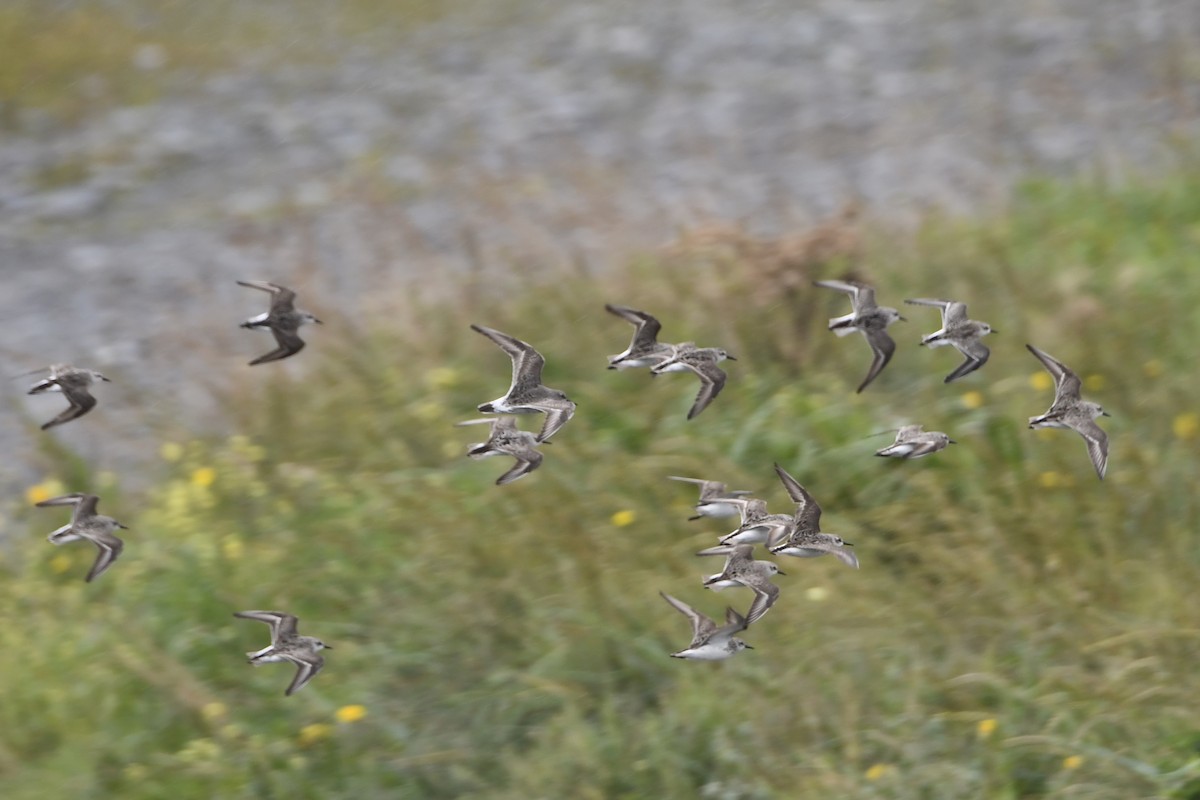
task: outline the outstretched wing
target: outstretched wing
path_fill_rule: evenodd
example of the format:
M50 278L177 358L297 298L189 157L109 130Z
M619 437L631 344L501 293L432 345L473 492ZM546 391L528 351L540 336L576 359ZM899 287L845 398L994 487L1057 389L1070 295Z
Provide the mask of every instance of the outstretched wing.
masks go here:
M289 696L305 686L324 666L324 658L318 653L302 656L280 651L279 655L297 666L296 674L285 692L285 696Z
M110 534L102 537L89 537L98 549L97 557L85 580L89 583L105 572L121 554L125 543L120 539Z
M277 327L271 327L270 329L278 345L276 349L256 358L248 364L255 365L280 360L291 356L297 353L305 347L305 343L294 330L287 330Z
M862 331L874 354L873 362L866 376L856 391L860 393L877 377L890 361L895 351L895 342L883 328L871 328Z
M540 385L542 381L542 371L545 359L529 344L497 330L478 325L472 324L471 329L486 336L501 348L512 359L512 389L519 386L528 387Z
M815 499L800 483L776 462L774 469L796 507L794 515L796 529L805 532L814 532L819 531L820 527L821 508Z
M272 295L270 310L271 315L288 313L294 311L294 305L296 294L292 289L281 285L263 281L244 281L238 280L237 283L242 286L268 292Z
M1056 383L1055 405L1064 398L1079 399L1080 395L1081 382L1077 375L1061 362L1027 342L1026 347L1043 365L1053 377Z
M814 281L814 285L822 287L829 288L851 294L852 308L856 314L876 307L875 292L873 287L863 284L837 280L824 280L820 281Z
M293 615L276 611L250 610L234 613L234 617L256 620L268 624L271 628L272 646L276 645L281 636L295 635L297 631L298 618Z
M689 648L697 646L707 641L716 631L716 626L713 620L702 614L683 602L665 593L660 591L660 595L673 607L688 618L692 625L693 637Z
M990 356L990 349L976 338L963 343L957 340L951 340L952 345L967 358L944 379L944 383L949 383L978 369L984 365Z

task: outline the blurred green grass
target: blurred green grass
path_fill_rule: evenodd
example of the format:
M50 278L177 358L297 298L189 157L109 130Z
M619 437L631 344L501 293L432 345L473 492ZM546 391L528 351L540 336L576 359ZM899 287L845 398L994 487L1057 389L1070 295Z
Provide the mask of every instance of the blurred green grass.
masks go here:
M506 3L489 7L460 0L261 0L249 3L238 0L123 0L114 3L103 0L8 0L0 6L0 127L15 127L26 112L46 114L59 123L76 124L95 113L123 105L140 105L186 91L197 77L240 68L264 69L274 64L330 63L345 56L346 42L352 38L358 48L396 44L394 39L470 5L478 16L503 12Z
M845 246L804 250L817 233L775 243L706 235L595 277L577 271L483 285L466 278L453 301L427 305L417 284L397 319L337 339L334 319L306 352L303 379L268 370L228 406L243 434L226 441L167 444L161 483L138 503L94 477L106 510L131 526L123 559L94 586L81 582L93 550L44 543L62 515L39 509L14 512L29 534L0 563L0 601L9 613L0 633L0 775L7 800L53 797L859 798L1200 797L1198 645L1195 354L1200 316L1200 171L1138 186L1030 183L1006 213L985 221L930 220L913 234L881 229L826 231ZM715 615L744 594L706 595L698 578L719 564L691 555L731 525L685 521L693 496L667 474L706 476L760 491L780 511L786 509L771 463L782 462L825 506L825 527L856 543L863 568L787 559L779 604L746 634L756 649L724 664L679 663L666 656L688 639L687 622L656 596L663 589ZM467 324L486 323L533 342L547 357L546 381L579 402L577 417L555 437L542 469L509 488L491 485L504 464L462 456L477 431L451 427L508 385L508 359ZM870 359L860 338L836 339L823 328L847 303L807 282L852 271L874 282L885 305L913 296L954 296L998 329L990 363L962 383L942 385L957 355L915 346L937 323L936 312L907 308L895 361L861 397L852 394ZM663 319L665 339L725 345L737 355L726 390L698 420L686 422L695 380L604 371L604 355L623 350L632 328L602 311L605 300L648 309ZM1079 436L1025 428L1051 401L1026 340L1074 366L1112 415L1109 479L1097 482ZM298 695L285 699L289 667L248 668L242 652L263 646L266 628L230 617L245 608L284 608L302 617L302 630L334 644L325 671ZM962 444L924 460L902 464L872 457L885 440L862 437L909 420L951 433ZM362 705L365 719L339 722L338 710Z

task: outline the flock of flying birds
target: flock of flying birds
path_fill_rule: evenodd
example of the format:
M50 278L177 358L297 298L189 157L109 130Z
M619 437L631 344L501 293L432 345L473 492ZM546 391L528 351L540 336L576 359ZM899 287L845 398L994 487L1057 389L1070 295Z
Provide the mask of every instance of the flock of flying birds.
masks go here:
M701 486L694 518L740 516L740 526L697 555L726 557L723 570L704 579L703 586L717 591L732 587L750 588L755 595L744 615L729 606L723 627L673 596L661 593L666 601L690 619L693 635L690 646L671 655L686 659L721 660L751 646L736 636L761 618L777 600L780 590L771 577L784 574L774 562L754 559L754 546L762 544L770 554L807 558L832 555L852 568L860 566L849 542L820 530L821 508L809 492L777 463L774 468L796 508L792 514L768 514L766 502L743 491L727 491L723 483L679 476L669 477ZM490 424L488 440L468 446L470 458L506 455L516 461L495 483L508 485L538 468L544 459L539 449L574 416L576 405L565 393L542 384L544 357L530 344L492 328L472 324L472 329L491 340L512 359L512 381L502 397L478 405L478 411L496 416L469 420L458 425ZM658 342L661 325L650 313L608 304L606 310L636 326L630 345L624 352L608 357L608 369L648 368L651 374L691 372L701 384L687 416L691 420L705 410L724 388L728 376L717 364L736 358L720 348ZM1107 413L1097 404L1080 398L1080 378L1058 360L1029 344L1025 345L1055 380L1055 399L1047 412L1029 419L1030 428L1068 428L1082 435L1099 478L1104 478L1108 451L1107 436L1094 419ZM862 392L888 364L896 348L887 326L903 318L896 309L876 305L874 288L860 282L828 280L814 284L850 294L852 313L829 320L829 329L841 337L857 331L865 336L874 357L858 392ZM297 633L297 617L280 611L238 611L233 616L269 624L271 645L246 655L250 664L289 662L298 668L285 694L301 689L324 667L324 641ZM123 551L124 543L113 531L127 527L97 511L97 495L73 493L37 502L38 507L72 506L72 519L47 537L55 546L86 539L98 548L98 555L86 578L89 583L109 569ZM963 302L918 297L905 303L940 308L942 327L920 341L930 347L953 346L967 359L944 378L947 384L983 367L991 354L980 338L994 331L988 324L969 319ZM297 334L302 325L322 322L312 314L296 308L294 290L264 281L237 281L240 285L271 293L270 310L245 321L240 327L271 331L278 347L248 363L252 366L295 356L306 344ZM90 390L94 382L110 380L94 370L58 364L48 367L49 376L30 387L29 394L59 392L68 400L68 408L41 427L44 431L86 415L97 403ZM955 442L945 433L924 431L920 424L900 427L894 442L875 455L905 459L925 457ZM538 434L518 428L516 415L545 414Z

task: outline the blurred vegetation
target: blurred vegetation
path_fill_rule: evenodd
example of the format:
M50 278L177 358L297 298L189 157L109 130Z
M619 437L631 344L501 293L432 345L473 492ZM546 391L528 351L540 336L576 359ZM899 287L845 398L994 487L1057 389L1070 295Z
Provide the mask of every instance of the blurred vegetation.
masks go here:
M441 302L425 277L383 325L331 319L289 369L261 369L228 407L241 434L227 441L164 442L162 480L149 498L123 498L112 476L51 476L26 499L92 485L106 510L130 526L124 557L94 585L82 582L94 549L48 546L43 536L66 520L60 511L24 508L9 517L27 533L0 563L0 602L9 613L0 633L0 780L5 798L735 798L1200 797L1200 697L1196 455L1200 433L1194 348L1200 328L1200 170L1162 182L1116 189L1042 182L1026 187L1007 214L977 223L932 218L914 234L861 227L851 212L816 229L770 242L714 225L602 276L566 268L550 275L466 280ZM691 555L733 525L684 521L695 498L668 473L721 479L789 508L770 466L781 461L825 506L825 527L857 544L861 572L828 559L786 562L779 604L745 635L756 649L715 665L669 659L689 638L686 620L657 597L663 589L716 616L727 602L749 604L739 589L711 598L698 578L720 565ZM479 430L451 427L508 385L509 360L467 324L480 321L531 341L547 356L546 381L580 403L576 418L554 438L542 469L508 488L491 485L505 464L463 457ZM942 384L958 354L916 347L920 335L939 327L935 310L906 307L894 362L862 396L852 393L870 361L864 341L829 335L825 320L848 310L844 296L811 288L811 279L851 273L874 282L884 305L913 296L957 297L997 328L990 363L961 383ZM664 321L664 339L722 345L736 354L725 391L695 422L684 419L697 385L689 376L605 371L604 355L622 351L633 329L602 311L605 300L647 309ZM1109 478L1098 482L1078 435L1026 428L1053 398L1027 340L1073 366L1112 415ZM242 653L265 645L267 628L231 618L247 608L279 608L301 616L301 631L332 643L325 670L297 696L284 698L290 666L247 667ZM961 444L920 462L892 462L871 455L888 439L863 437L906 421L949 432Z
M75 123L100 110L155 101L170 91L182 91L198 77L251 65L259 69L276 61L293 66L345 57L346 41L351 38L361 47L419 28L473 2L470 0L260 0L250 3L233 0L123 0L117 3L100 0L7 0L0 5L0 128L15 126L26 112L47 114L58 123Z

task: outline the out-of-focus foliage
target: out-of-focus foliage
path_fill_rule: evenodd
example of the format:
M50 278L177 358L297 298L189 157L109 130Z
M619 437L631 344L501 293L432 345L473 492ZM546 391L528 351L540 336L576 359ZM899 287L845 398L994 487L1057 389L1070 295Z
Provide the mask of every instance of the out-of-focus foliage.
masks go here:
M333 59L343 50L346 36L369 39L371 31L399 34L433 20L467 3L463 0L340 0L334 4L319 0L259 0L251 4L232 0L126 0L116 3L87 0L8 0L0 5L0 125L11 124L15 115L31 108L65 122L75 122L98 110L160 99L166 89L181 90L198 77L264 58L285 56L288 63Z
M65 521L60 510L17 511L28 538L0 561L0 675L0 780L6 800L53 797L190 798L735 798L1196 797L1200 791L1197 648L1200 634L1195 343L1200 334L1200 181L1193 175L1123 190L1038 183L990 223L928 222L914 235L855 229L850 221L776 243L711 228L609 274L459 286L450 302L423 306L419 291L392 326L336 339L352 322L331 319L303 354L307 375L293 382L261 368L228 409L244 433L224 442L163 443L163 478L145 503L123 498L109 476L88 478L109 512L129 525L123 558L94 585L81 581L94 552L85 543L54 549L42 536ZM789 508L770 466L782 462L825 506L824 527L855 543L863 568L853 572L832 559L786 561L779 604L745 635L756 648L722 664L683 663L666 656L688 640L687 622L656 595L663 589L714 615L750 599L741 589L710 597L698 578L719 565L691 555L732 525L686 521L693 495L668 474L718 478ZM576 418L556 436L541 469L510 487L492 486L505 464L463 457L479 430L451 427L508 385L509 361L468 323L487 324L533 342L547 357L545 380L580 403ZM920 334L939 327L935 311L905 306L895 361L862 396L852 393L870 361L865 342L825 332L826 318L847 312L845 297L809 287L810 279L851 274L873 281L884 305L915 296L955 297L996 328L991 362L964 381L943 385L957 354L916 347ZM684 419L697 387L690 376L605 371L605 355L623 350L632 328L602 310L605 300L647 309L663 320L663 338L725 346L736 355L725 392L694 422ZM1052 401L1027 340L1071 365L1112 415L1109 478L1097 481L1079 436L1025 426ZM332 643L325 671L288 699L289 666L248 667L242 654L266 644L267 628L230 616L247 608L281 608L301 616L301 631ZM907 421L949 432L961 444L910 464L872 457L886 439L863 437ZM31 486L28 499L85 486Z

